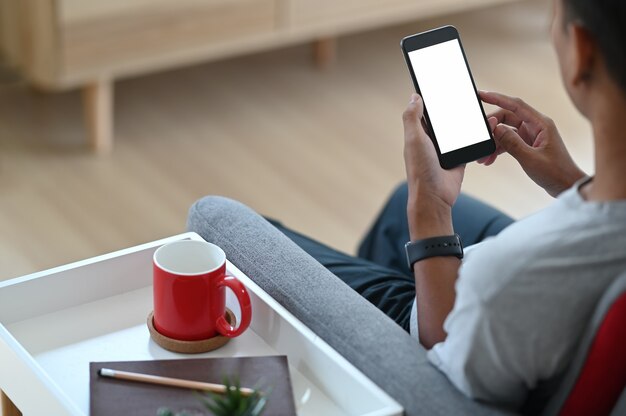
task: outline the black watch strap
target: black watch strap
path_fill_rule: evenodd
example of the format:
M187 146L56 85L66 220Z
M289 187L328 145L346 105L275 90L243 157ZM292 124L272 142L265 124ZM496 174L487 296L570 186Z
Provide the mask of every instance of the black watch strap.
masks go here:
M415 262L428 258L438 256L454 256L460 259L463 258L463 250L462 243L458 234L453 234L455 235L429 238L406 243L405 248L408 265L411 271L413 271L413 266Z

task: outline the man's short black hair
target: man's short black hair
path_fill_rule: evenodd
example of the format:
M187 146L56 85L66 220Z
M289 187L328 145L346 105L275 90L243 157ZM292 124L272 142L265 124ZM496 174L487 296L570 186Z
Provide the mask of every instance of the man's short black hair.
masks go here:
M602 54L609 73L618 84L626 95L626 0L562 0L564 6L566 22L576 21L586 28L594 38Z

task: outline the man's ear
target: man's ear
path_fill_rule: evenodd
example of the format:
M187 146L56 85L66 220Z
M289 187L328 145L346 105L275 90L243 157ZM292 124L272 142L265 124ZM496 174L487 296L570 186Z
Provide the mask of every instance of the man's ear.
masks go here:
M597 63L597 44L587 29L576 23L568 24L568 29L571 41L570 46L573 50L571 51L572 63L572 77L571 81L573 86L579 86L590 81L594 71L594 67Z

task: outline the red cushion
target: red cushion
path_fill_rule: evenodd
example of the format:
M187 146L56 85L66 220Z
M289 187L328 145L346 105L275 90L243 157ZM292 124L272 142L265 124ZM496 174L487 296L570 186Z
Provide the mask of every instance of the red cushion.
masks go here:
M573 389L560 412L561 416L590 415L609 415L626 384L626 293L623 293L613 304L608 311L596 334L583 367Z

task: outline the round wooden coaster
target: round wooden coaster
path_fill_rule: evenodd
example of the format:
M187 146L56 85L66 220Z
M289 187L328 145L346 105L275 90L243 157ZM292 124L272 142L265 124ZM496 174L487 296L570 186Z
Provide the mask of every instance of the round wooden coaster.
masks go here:
M195 354L207 352L215 350L223 346L229 342L230 338L221 335L202 340L192 341L187 341L170 338L158 332L154 326L153 319L153 312L150 312L147 319L147 325L152 339L160 346L165 349L173 352L189 354ZM226 319L230 325L235 326L236 324L236 319L234 313L226 307Z

